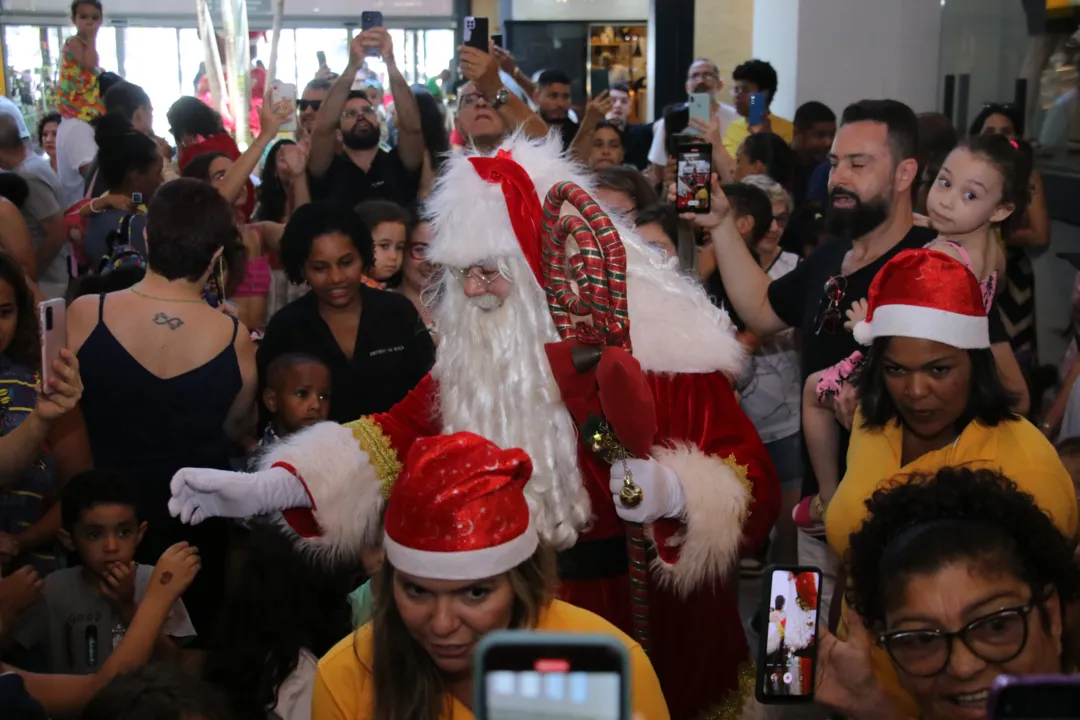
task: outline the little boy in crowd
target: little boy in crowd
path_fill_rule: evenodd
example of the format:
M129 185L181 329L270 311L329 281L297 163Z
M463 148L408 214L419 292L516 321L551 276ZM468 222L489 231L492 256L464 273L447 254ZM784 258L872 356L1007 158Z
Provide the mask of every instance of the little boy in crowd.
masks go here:
M262 400L270 418L259 447L264 448L293 433L327 419L330 411L331 391L331 374L326 364L314 356L302 353L287 353L276 358L269 364Z
M55 674L92 674L98 671L123 638L139 604L145 595L155 567L135 563L133 558L147 527L147 522L140 522L136 505L137 490L132 479L113 472L94 470L77 475L69 481L61 496L61 543L78 554L82 566L55 571L45 579L40 598L17 619L10 636L20 646L27 649L41 648L45 651L47 670ZM182 600L177 600L164 625L154 653L159 659L177 661L181 651L175 641L193 638L196 633Z

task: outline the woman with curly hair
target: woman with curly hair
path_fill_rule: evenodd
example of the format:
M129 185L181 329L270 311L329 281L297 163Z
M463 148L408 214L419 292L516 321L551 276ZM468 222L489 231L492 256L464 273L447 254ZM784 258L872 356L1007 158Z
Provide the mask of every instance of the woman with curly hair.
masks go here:
M1073 542L1062 534L1035 499L1002 474L989 469L943 468L933 475L922 475L877 491L866 502L870 517L851 538L847 599L854 612L847 613L849 636L844 643L829 635L822 637L816 699L852 720L920 717L929 720L985 717L989 690L996 677L1057 674L1071 671L1063 655L1063 610L1080 595L1080 570L1072 560ZM895 677L917 706L917 712L905 712L891 701L882 676Z
M880 270L870 289L866 321L855 324L855 336L872 343L857 380L859 404L848 449L847 470L824 516L829 544L838 557L845 557L854 534L873 511L866 501L885 484L952 466L992 469L1014 479L1046 513L1064 537L1074 537L1077 527L1077 503L1072 481L1053 448L1035 426L1011 412L1012 397L1002 386L989 345L988 325L979 282L963 264L936 250L920 249L901 252ZM878 675L898 699L906 697L889 677Z

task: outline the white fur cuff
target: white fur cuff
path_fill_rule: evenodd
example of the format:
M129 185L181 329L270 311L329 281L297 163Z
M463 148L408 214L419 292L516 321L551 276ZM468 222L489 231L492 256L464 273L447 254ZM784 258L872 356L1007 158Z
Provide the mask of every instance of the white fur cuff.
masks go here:
M676 473L686 497L682 531L666 539L655 537L656 543L666 543L667 553L659 552L652 566L662 581L670 584L677 593L685 595L699 585L724 579L738 559L739 550L743 537L743 524L753 495L744 471L734 460L709 455L691 445L683 444L673 449L661 447L653 448L653 458ZM678 561L666 562L662 555L671 556L670 549L678 547Z
M377 543L383 504L380 480L367 452L363 450L349 429L332 422L323 422L288 437L271 446L259 460L259 469L267 469L278 463L286 463L295 469L306 486L315 506L314 517L321 530L321 535L309 538L300 538L283 519L281 524L296 538L297 546L319 560L332 561L338 558L356 557L363 548Z

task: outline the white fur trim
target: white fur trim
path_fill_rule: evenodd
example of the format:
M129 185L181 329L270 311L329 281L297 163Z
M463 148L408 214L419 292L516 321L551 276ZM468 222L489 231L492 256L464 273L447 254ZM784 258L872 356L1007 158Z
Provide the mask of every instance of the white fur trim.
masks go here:
M651 455L663 465L675 472L686 496L686 506L683 516L685 530L678 536L668 540L669 545L679 545L679 557L675 564L667 564L659 555L652 563L662 582L670 584L677 593L684 595L701 585L724 579L737 562L739 549L743 536L743 524L752 495L734 469L722 458L710 455L689 444L682 444L674 448L655 447Z
M539 543L539 538L531 519L525 532L502 545L476 550L456 552L437 552L418 550L400 544L384 533L383 544L387 558L393 567L412 576L431 580L464 581L485 579L509 571L532 557Z
M367 453L363 451L349 429L332 422L322 422L279 441L271 446L258 460L259 470L268 469L278 462L287 463L297 470L315 504L314 516L323 532L321 536L309 538L296 537L297 546L320 560L332 561L339 558L353 558L377 540L384 503L379 479ZM283 518L281 524L295 536Z
M745 349L735 338L735 330L726 313L712 305L702 286L680 273L640 240L628 219L608 211L627 251L627 289L634 354L647 372L692 373L724 372L731 377L739 376L745 361ZM454 154L445 161L434 191L425 204L425 213L432 218L433 236L427 258L448 267L467 267L502 257L522 257L499 185L482 181L465 154ZM502 146L525 169L533 181L541 203L553 185L570 180L595 197L595 177L561 150L561 139L554 131L546 138L532 141L520 132L507 139ZM520 282L532 282L532 278L516 278Z
M872 344L874 337L871 325L864 320L859 320L854 326L852 331L854 338L860 345L867 346Z
M990 348L987 316L970 316L935 308L894 304L875 307L870 325L873 337L906 337L930 340L962 349Z

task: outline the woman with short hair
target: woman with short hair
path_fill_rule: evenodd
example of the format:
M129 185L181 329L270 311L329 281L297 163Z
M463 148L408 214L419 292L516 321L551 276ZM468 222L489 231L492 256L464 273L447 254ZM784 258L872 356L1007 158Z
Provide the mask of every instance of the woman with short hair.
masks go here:
M985 716L989 692L997 677L1059 674L1072 671L1062 653L1064 608L1080 596L1080 573L1073 559L1071 539L1062 534L1037 500L1004 475L992 469L945 467L933 474L913 477L876 490L866 502L869 518L849 540L847 600L854 611L847 614L849 636L844 643L827 634L820 639L817 701L854 720L884 720L916 716L930 720ZM897 678L914 703L909 707L896 705L881 677Z

